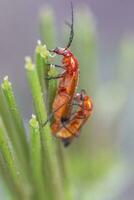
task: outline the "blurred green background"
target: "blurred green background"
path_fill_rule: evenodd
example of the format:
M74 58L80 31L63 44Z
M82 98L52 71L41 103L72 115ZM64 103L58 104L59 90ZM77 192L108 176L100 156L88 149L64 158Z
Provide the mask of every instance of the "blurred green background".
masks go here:
M88 1L83 1L83 4L79 1L74 1L74 24L75 36L71 48L75 56L77 57L80 64L80 81L78 91L83 87L92 98L94 103L94 111L92 116L83 128L80 137L73 142L69 148L63 150L67 158L67 163L69 170L69 176L74 196L74 199L81 200L134 200L134 184L133 163L134 141L133 115L134 107L133 103L134 99L133 91L134 75L134 40L132 28L132 1L123 1L121 4L115 1L109 1L109 7L105 0L95 3ZM66 20L70 21L70 6L68 1L62 1L41 2L37 5L32 2L19 3L14 0L12 8L9 12L7 4L0 0L2 7L7 8L8 12L3 14L5 18L3 25L1 20L0 26L5 39L1 38L0 76L9 75L15 87L17 99L25 120L25 127L28 125L27 121L30 117L32 112L32 107L31 98L28 92L23 64L24 56L28 54L32 54L38 38L50 48L58 46L64 47L68 39L69 34L69 30L64 23ZM2 195L3 191L3 187L1 183L0 194ZM11 21L5 24L11 16ZM16 41L11 39L16 37ZM124 11L126 7L125 17ZM18 20L14 19L18 17Z

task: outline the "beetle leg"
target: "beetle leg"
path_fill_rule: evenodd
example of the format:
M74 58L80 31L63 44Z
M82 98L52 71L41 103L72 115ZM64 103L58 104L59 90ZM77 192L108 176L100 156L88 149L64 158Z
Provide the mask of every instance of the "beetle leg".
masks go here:
M65 103L63 104L56 109L49 115L47 120L46 121L42 123L42 127L43 127L50 121L54 114L56 112L60 109L63 108L61 107L65 105Z

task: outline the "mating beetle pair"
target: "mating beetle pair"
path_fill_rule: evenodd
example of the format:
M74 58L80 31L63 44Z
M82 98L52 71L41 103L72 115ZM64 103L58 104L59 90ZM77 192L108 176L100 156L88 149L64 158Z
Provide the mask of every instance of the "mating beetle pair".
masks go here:
M64 146L68 146L72 140L74 138L78 136L80 132L81 129L88 118L91 114L93 109L93 106L92 101L89 96L87 96L86 92L82 89L80 93L76 93L77 85L78 87L79 75L79 66L78 62L76 58L70 50L69 48L73 40L74 35L73 24L73 5L71 1L71 13L72 19L71 24L67 23L71 30L70 33L69 41L66 47L65 48L61 48L59 47L49 51L55 53L59 55L63 56L62 61L62 65L55 65L55 67L58 67L63 69L62 73L55 77L47 77L48 80L55 79L59 79L59 82L57 92L52 106L52 110L53 120L51 124L52 133L63 141ZM76 110L73 106L77 106Z

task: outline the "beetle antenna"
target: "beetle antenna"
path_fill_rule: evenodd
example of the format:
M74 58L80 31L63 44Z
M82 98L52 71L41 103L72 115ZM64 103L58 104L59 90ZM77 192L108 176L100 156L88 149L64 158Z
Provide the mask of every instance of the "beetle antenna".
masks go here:
M67 22L66 21L66 25L68 25L69 26L71 30L70 29L70 34L68 43L65 49L69 48L73 40L74 34L74 27L73 29L74 19L73 8L73 4L71 1L71 24Z

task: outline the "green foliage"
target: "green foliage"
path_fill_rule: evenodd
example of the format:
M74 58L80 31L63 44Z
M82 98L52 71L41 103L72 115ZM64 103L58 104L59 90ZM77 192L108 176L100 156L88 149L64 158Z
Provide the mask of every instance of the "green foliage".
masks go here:
M90 184L92 184L106 173L112 164L113 159L113 155L109 154L101 154L101 151L94 159L94 154L92 158L89 152L92 139L88 133L85 139L76 140L70 150L63 149L63 148L57 139L52 136L49 121L44 127L43 125L48 119L52 109L52 105L57 89L57 80L55 79L48 81L44 78L47 76L57 76L59 72L57 70L53 65L48 64L52 62L52 56L47 49L46 45L43 45L39 40L35 49L35 65L30 57L26 57L25 69L26 70L30 93L31 93L34 106L34 114L29 122L29 130L26 132L21 115L21 113L16 102L12 86L6 75L0 89L0 115L1 119L0 124L0 174L13 200L45 200L70 200L74 199L72 196L73 185L80 181L83 183L90 179ZM96 60L96 37L94 21L90 12L85 8L76 11L75 36L72 46L72 50L78 58L80 65L80 87L85 89L94 96L97 85ZM56 29L52 10L49 8L42 11L40 17L40 29L43 43L47 44L48 48L55 48L56 41L55 37L56 33L55 30ZM89 133L96 131L91 123L90 129L84 129Z
M30 127L29 131L30 133L30 138L28 142L27 138L26 133L21 116L20 112L17 105L11 83L9 82L8 77L5 77L3 82L1 86L0 97L1 95L0 108L1 117L0 136L0 171L2 176L5 183L12 195L13 199L23 199L29 200L36 199L40 200L47 199L55 199L59 200L66 199L64 196L64 187L66 192L66 187L61 177L62 172L59 170L58 163L58 158L56 152L56 144L52 137L50 127L48 122L44 127L43 123L48 119L47 112L44 102L43 92L44 90L44 94L46 89L44 76L45 66L48 70L48 59L51 55L47 50L45 46L38 42L36 49L36 65L33 64L30 57L26 57L26 62L25 66L28 80L32 96L36 114L37 118L33 115L29 123ZM49 99L52 104L56 88L56 82L52 82L48 85L49 91ZM51 66L49 74L55 74L56 72ZM52 98L50 95L52 91Z

